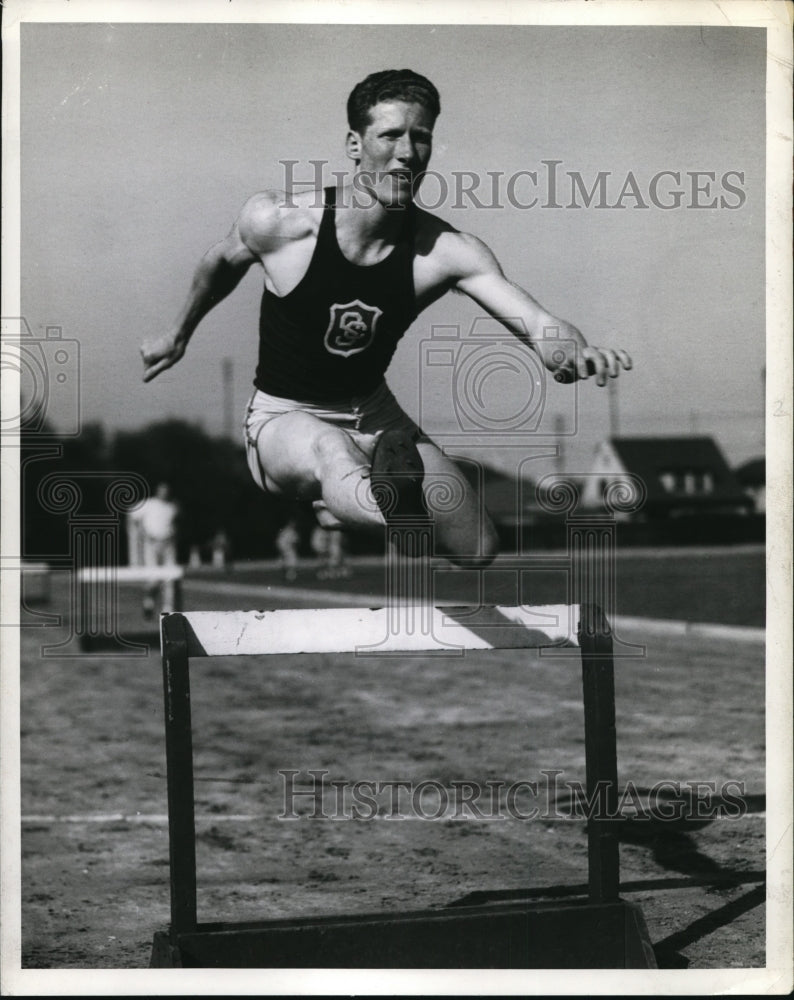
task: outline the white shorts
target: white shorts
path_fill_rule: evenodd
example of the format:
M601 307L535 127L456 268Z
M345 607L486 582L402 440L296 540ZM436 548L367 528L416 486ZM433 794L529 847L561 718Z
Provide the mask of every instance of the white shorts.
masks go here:
M355 442L357 435L371 435L379 431L402 427L412 431L420 429L401 408L386 384L382 382L379 387L367 396L357 397L338 403L313 404L270 395L259 390L255 390L248 403L244 425L247 462L254 480L261 489L267 492L257 446L259 434L264 426L278 416L295 411L308 413L329 424L340 427L348 432Z
M176 547L173 538L159 539L144 535L143 544L143 566L165 566L177 564Z

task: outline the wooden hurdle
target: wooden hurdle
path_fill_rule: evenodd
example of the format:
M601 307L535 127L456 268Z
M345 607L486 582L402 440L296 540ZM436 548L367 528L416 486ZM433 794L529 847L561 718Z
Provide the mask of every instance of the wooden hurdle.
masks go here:
M90 587L106 589L118 583L140 583L146 585L160 584L162 592L162 610L165 614L182 610L182 582L184 575L184 569L181 565L145 566L128 566L98 565L82 567L78 570L76 575L79 583Z
M150 622L144 631L126 632L126 638L120 634L120 584L140 584L145 587L159 586L160 610L165 613L174 613L182 610L182 584L184 569L181 565L143 566L121 566L108 563L81 566L73 570L71 633L68 639L49 648L45 655L78 655L67 652L74 648L82 653L148 656L152 636L157 635L155 622Z
M171 928L155 934L150 967L441 968L650 968L656 965L641 910L619 898L619 846L616 833L617 779L613 654L610 627L598 606L474 607L291 610L222 613L198 612L163 614L161 628L165 708L171 899ZM419 911L240 922L198 922L189 662L192 657L308 653L402 654L451 652L477 649L579 647L582 666L587 797L604 792L605 815L594 815L588 822L588 896L562 902L525 900L441 907Z

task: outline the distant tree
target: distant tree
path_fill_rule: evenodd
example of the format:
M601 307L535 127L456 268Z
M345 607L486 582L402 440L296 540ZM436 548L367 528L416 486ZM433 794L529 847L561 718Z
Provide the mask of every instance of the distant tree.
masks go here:
M207 547L219 530L224 530L230 542L232 558L241 559L273 553L272 541L284 517L279 501L262 493L252 482L242 446L221 438L210 437L201 427L179 420L169 420L150 425L142 430L120 432L115 436L111 450L111 465L118 471L134 471L146 478L153 493L159 481L169 483L174 500L180 505L179 558L186 561L191 546Z
M71 438L58 437L49 427L39 427L35 433L22 433L23 490L22 505L23 556L33 559L69 558L69 531L67 514L53 514L42 507L38 486L49 473L103 473L95 478L82 476L83 513L105 513L105 493L109 475L131 472L142 475L153 495L159 482L167 482L180 509L178 552L180 561L187 562L191 547L198 546L205 560L209 560L212 540L221 530L228 540L231 560L238 563L248 559L275 557L275 535L296 509L295 503L264 493L253 482L242 445L227 439L211 437L199 426L175 418L130 431L117 431L111 438L99 423L86 424L78 436ZM377 549L379 539L364 535L351 537L352 552ZM306 545L315 519L309 503L299 504ZM61 455L45 455L38 447L44 439L60 447ZM121 559L126 560L127 532L120 531Z
M21 516L22 556L28 559L40 559L69 557L68 516L64 513L55 513L47 509L40 495L41 484L50 474L108 472L108 450L104 428L98 423L88 423L76 437L59 436L49 424L45 423L32 429L23 426L20 433L22 477ZM80 476L80 488L82 495L81 508L83 512L97 512L103 509L106 480ZM52 454L55 448L59 448L60 454Z
M20 432L20 469L21 481L20 512L21 554L24 559L37 560L64 554L68 543L63 530L63 519L43 509L38 496L39 483L49 474L58 470L62 465L62 459L49 447L44 447L45 437L49 446L58 446L54 430L45 422L34 431L23 425Z
M104 426L97 422L92 422L85 425L78 436L71 438L62 438L63 450L63 460L64 469L79 469L85 471L107 471L109 463L109 446Z

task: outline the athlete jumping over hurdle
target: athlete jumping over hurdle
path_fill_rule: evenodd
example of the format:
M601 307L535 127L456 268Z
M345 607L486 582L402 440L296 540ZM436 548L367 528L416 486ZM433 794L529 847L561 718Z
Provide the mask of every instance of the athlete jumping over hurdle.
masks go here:
M467 565L486 565L497 554L497 534L475 491L455 465L403 412L383 379L398 341L420 312L448 291L461 291L539 353L545 366L563 382L594 376L599 386L632 364L625 351L590 347L578 329L548 312L524 289L506 278L491 250L475 236L462 232L415 204L414 197L430 160L433 128L440 109L439 95L431 81L409 70L374 72L354 88L348 100L347 154L357 167L348 184L297 195L268 191L255 194L243 207L228 236L212 247L198 264L185 305L169 332L142 345L145 382L178 362L201 319L235 288L254 262L264 269L258 364L245 424L249 468L262 490L313 500L319 523L324 527L377 528L427 516L434 483L453 475L462 489L462 503L452 511L432 510L438 551ZM579 345L560 362L542 333L557 327L560 340Z

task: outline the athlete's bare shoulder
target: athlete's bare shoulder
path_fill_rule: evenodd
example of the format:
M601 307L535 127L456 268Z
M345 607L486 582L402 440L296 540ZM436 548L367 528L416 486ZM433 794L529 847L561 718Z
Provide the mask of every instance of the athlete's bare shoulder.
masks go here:
M265 190L251 196L240 211L237 222L240 237L249 249L260 257L279 249L284 243L302 239L316 232L322 211L322 204L318 200L317 192L309 191L298 194L289 194L273 190Z
M442 278L453 283L466 276L483 271L501 270L495 257L486 243L473 234L461 231L439 217L417 207L416 212L415 249L418 257L425 260L428 266Z

